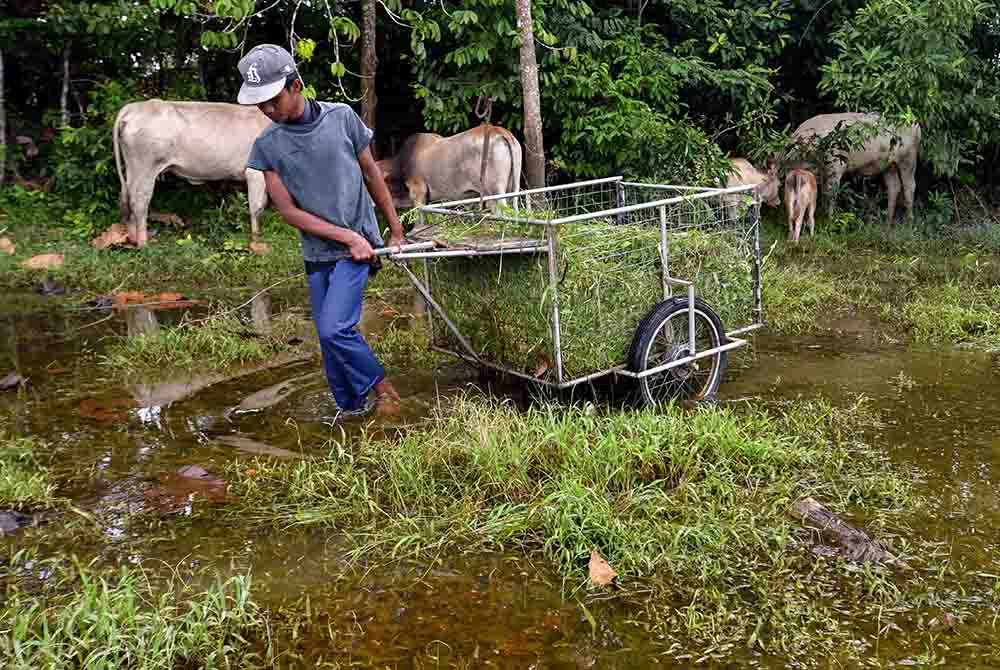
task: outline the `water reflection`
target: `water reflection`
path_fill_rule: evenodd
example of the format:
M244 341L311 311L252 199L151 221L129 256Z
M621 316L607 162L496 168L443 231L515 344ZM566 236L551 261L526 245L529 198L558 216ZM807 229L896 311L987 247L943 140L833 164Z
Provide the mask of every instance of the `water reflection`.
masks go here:
M129 337L142 336L155 333L159 330L159 323L155 314L147 308L139 306L123 309L124 316L127 326L127 332Z
M250 308L251 320L254 328L259 334L268 335L271 331L271 325L272 309L270 293L266 291L256 294L252 299Z

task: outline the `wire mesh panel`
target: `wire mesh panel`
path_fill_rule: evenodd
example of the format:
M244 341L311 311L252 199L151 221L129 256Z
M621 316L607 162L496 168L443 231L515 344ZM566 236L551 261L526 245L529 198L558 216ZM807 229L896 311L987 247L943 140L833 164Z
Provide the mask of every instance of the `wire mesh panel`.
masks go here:
M668 276L694 282L698 296L718 312L727 330L744 328L757 322L755 274L760 201L754 191L724 192L686 187L654 186L627 183L623 185L626 203L670 199L665 208L665 216L661 216L657 208L638 210L630 215L630 220L652 227L665 218L666 238L666 264Z

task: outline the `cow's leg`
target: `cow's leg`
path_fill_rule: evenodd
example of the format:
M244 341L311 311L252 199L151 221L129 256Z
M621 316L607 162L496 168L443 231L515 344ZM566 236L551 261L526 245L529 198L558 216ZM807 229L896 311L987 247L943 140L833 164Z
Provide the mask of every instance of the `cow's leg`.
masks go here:
M785 199L786 207L788 230L788 241L794 241L794 228L796 195L794 191L786 189Z
M800 239L802 225L805 215L805 208L803 207L801 202L798 202L796 209L794 239L794 243L797 245Z
M913 211L915 191L915 180L916 164L914 160L913 162L903 163L899 164L899 176L902 188L904 206L906 210L906 222L912 224L913 218Z
M814 236L815 220L816 195L815 190L813 196L808 203L807 208L807 214L809 226L809 233L812 238Z
M145 170L138 166L134 171L130 169L128 182L130 209L130 217L127 225L128 239L138 247L144 247L147 242L147 221L149 206L152 199L159 170L155 168L146 167Z
M261 245L261 237L259 225L259 219L267 204L268 199L265 180L262 172L252 169L247 169L244 174L247 183L250 223L250 244L252 249L265 249Z
M838 161L828 165L826 171L826 177L824 185L824 194L826 201L827 216L832 218L835 211L835 203L840 184L845 168L842 162Z
M898 195L900 191L900 176L897 168L894 164L883 173L883 179L887 190L888 198L888 225L892 227L895 223L895 211Z

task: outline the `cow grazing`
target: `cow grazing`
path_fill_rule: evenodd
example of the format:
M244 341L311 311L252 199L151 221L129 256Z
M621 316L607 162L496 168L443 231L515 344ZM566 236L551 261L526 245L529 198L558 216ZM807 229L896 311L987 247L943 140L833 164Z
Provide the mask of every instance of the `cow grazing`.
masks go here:
M121 185L120 204L122 221L127 227L129 240L140 248L146 244L148 210L157 177L165 173L172 173L194 184L220 180L243 181L247 183L252 242L259 242L259 217L268 202L263 173L245 167L253 143L259 134L271 124L270 120L255 108L225 103L179 102L152 99L126 105L118 112L113 131L115 159Z
M827 158L824 173L824 192L827 215L833 216L836 190L845 174L860 174L864 176L882 175L888 194L888 219L890 224L894 224L897 198L901 190L907 219L912 221L915 184L915 175L921 140L921 127L916 124L905 128L880 128L869 137L860 148L847 152L845 157L832 156ZM826 136L840 126L846 128L860 122L879 124L881 120L877 114L847 113L816 115L799 126L793 133L793 141L805 143L813 143Z
M765 172L753 166L750 162L742 158L730 159L732 170L726 179L726 187L730 188L752 184L758 186L754 190L765 204L771 207L778 207L780 203L779 194L779 182L776 163L769 163ZM727 218L732 219L736 218L740 204L747 192L724 196L727 212Z
M481 166L486 126L481 126L447 137L432 133L418 133L408 137L397 155L378 162L397 209L418 207L433 201L452 201L480 195L484 197L516 192L520 189L522 158L522 146L508 130L498 126L490 126L490 142L489 157L481 189L480 184ZM487 206L493 210L497 201L488 201Z
M787 212L789 232L788 239L798 245L802 225L804 220L808 222L810 236L814 235L815 219L814 217L818 192L816 178L810 171L800 168L795 168L788 172L785 179L785 203Z

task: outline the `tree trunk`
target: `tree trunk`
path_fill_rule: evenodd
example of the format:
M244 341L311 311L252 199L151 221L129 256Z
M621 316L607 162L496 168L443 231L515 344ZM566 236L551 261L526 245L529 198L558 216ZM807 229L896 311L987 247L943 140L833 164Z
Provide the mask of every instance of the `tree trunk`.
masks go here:
M6 154L7 145L6 144L6 116L4 92L4 75L3 52L0 48L0 184L4 181L6 174L5 170Z
M70 63L71 47L69 43L64 46L63 57L63 75L61 97L61 110L62 126L66 127L70 125L69 97L70 85Z
M375 85L377 65L378 61L376 51L376 13L375 0L362 0L362 44L361 67L362 110L361 117L364 123L371 129L375 130L377 101Z
M545 186L545 161L543 141L537 64L534 45L534 36L531 9L531 0L516 0L517 14L517 21L521 39L520 56L520 72L522 87L526 163L525 168L527 181L529 188L540 188Z

